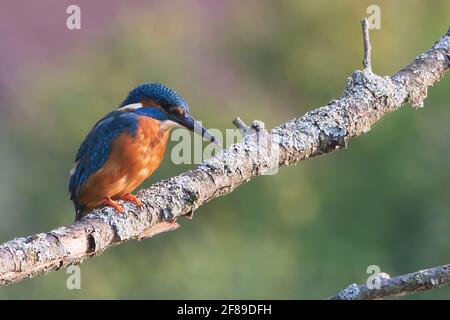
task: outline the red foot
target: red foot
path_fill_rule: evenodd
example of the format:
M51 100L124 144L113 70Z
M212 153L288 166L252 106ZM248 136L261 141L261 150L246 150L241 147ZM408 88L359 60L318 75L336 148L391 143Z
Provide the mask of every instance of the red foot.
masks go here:
M103 205L112 207L113 208L117 211L122 214L126 212L125 211L123 207L115 201L109 198L105 198L103 202Z
M138 206L142 206L142 203L140 199L139 199L135 196L129 193L121 197L120 199L125 201L129 201L133 203Z

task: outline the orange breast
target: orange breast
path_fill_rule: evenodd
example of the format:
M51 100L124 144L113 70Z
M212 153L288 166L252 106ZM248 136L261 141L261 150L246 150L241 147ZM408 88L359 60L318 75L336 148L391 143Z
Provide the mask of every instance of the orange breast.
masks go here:
M127 132L119 135L112 144L110 156L101 169L89 177L85 184L81 188L78 202L88 208L94 208L100 205L105 198L108 197L115 199L119 198L126 194L131 192L153 173L155 169L159 166L164 154L169 133L169 130L161 128L159 121L146 117L140 117L138 120L138 126L134 136Z

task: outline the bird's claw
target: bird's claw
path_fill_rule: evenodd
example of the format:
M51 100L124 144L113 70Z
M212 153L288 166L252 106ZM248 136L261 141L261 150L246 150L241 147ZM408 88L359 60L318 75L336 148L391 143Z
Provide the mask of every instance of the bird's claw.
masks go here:
M102 205L111 207L117 211L121 214L125 213L125 211L123 207L115 201L109 198L105 198Z
M128 201L133 203L137 206L139 207L143 205L140 199L139 199L135 196L129 193L127 194L126 194L120 198L121 200Z

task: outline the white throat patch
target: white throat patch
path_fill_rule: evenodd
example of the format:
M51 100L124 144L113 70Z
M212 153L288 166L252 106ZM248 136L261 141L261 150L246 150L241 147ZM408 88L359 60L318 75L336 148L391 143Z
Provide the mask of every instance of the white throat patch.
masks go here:
M135 104L130 104L119 108L116 110L119 110L125 112L136 110L143 107L144 106L140 103L133 103Z

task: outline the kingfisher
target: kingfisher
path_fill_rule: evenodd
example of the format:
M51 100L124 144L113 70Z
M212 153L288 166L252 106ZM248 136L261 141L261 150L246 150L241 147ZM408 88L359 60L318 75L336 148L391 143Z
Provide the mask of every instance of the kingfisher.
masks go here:
M138 206L142 205L141 201L131 193L135 189L155 171L162 161L166 147L170 130L175 127L184 127L200 135L208 141L217 143L216 138L196 120L190 114L188 105L183 97L170 88L160 83L145 83L134 88L117 108L100 119L88 133L78 150L73 167L70 172L69 189L70 198L73 202L76 213L75 221L80 219L94 209L103 206L110 206L120 213L124 213L124 208L116 200L130 201Z

